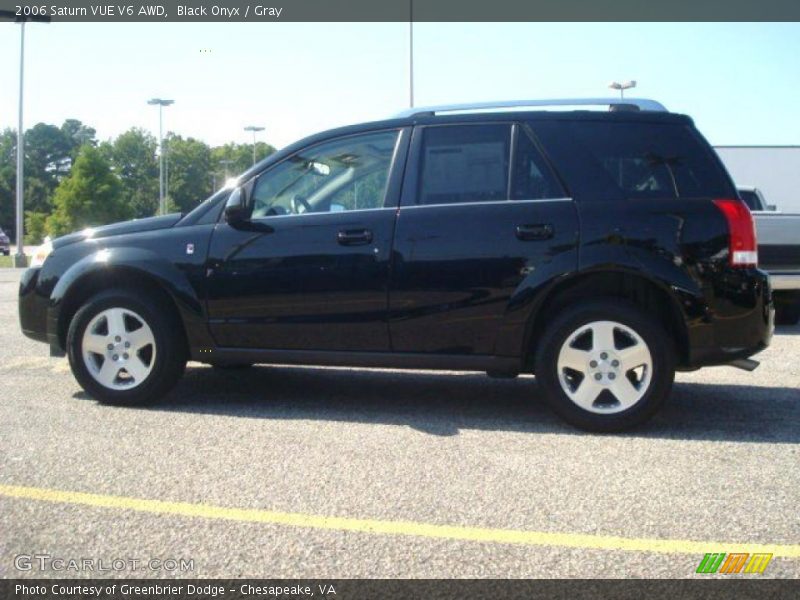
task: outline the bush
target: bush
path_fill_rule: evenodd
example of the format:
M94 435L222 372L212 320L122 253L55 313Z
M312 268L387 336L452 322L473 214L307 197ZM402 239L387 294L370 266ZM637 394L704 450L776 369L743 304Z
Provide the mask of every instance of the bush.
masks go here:
M42 243L47 232L46 227L47 214L43 212L29 211L25 211L24 243L32 245L38 245Z

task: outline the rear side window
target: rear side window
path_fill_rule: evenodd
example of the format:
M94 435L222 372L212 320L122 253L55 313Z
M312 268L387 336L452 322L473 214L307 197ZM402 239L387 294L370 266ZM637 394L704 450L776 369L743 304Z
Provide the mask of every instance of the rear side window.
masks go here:
M428 127L424 129L423 134L417 204L444 204L507 200L511 128L508 124L497 125L475 125Z
M537 131L548 149L553 145L559 168L563 164L567 172L568 184L583 188L584 193L595 196L638 199L661 198L730 197L731 187L727 176L709 146L690 126L680 123L658 123L639 121L591 121L575 120L536 126Z
M564 197L564 192L540 152L524 129L519 127L514 155L514 166L512 177L511 195L512 199L533 200Z

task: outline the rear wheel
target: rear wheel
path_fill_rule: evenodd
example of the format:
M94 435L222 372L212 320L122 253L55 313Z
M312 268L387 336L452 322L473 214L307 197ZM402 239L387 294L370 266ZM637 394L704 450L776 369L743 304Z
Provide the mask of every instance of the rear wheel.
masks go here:
M74 375L83 388L93 397L103 402L113 404L143 404L156 400L170 390L182 374L187 361L180 326L170 315L163 312L152 298L131 290L120 289L103 292L91 298L76 313L70 324L67 340L69 362Z
M539 342L535 360L536 375L551 406L567 422L582 429L601 432L622 430L644 423L659 409L668 395L674 378L675 356L673 344L659 323L634 305L618 300L600 300L581 303L562 312L546 330Z

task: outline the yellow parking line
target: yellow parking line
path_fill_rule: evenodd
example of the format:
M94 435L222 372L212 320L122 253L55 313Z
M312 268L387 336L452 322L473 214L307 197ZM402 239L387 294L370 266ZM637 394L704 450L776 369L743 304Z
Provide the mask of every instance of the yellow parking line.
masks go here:
M636 538L573 533L559 533L431 524L407 521L395 521L326 516L255 509L246 509L180 502L174 502L0 484L0 496L95 507L131 510L154 514L183 516L339 531L347 531L386 535L399 535L492 543L517 544L540 546L555 546L586 549L636 551L660 553L701 554L714 551L760 553L771 553L776 556L800 558L800 545L746 543Z

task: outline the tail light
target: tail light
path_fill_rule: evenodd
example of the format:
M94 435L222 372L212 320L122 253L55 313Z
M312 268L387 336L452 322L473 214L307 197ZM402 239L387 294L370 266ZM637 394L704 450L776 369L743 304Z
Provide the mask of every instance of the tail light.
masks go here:
M713 201L726 218L729 232L729 264L734 267L748 267L757 266L758 260L757 244L755 226L751 212L745 203L737 199L718 199Z

